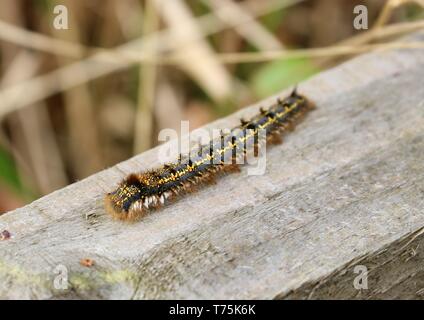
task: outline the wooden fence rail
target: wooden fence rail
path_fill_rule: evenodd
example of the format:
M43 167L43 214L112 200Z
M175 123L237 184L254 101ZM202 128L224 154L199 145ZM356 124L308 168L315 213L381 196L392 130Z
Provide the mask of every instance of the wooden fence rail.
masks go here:
M241 172L220 178L216 185L206 187L133 224L114 221L104 211L102 200L105 193L112 190L126 174L155 166L158 149L153 149L42 198L24 207L0 216L0 232L7 229L13 237L0 242L0 297L44 299L59 298L154 298L202 298L211 299L254 298L421 298L424 294L424 269L424 49L403 49L365 54L300 84L299 91L315 101L317 107L285 140L283 144L268 148L266 174L257 176L248 175L246 166ZM259 105L268 106L277 97L272 98L208 125L207 128L229 128L238 123L239 119L256 113ZM92 259L93 266L82 266L81 259ZM417 34L412 39L424 40L423 35ZM365 282L364 270L368 271Z

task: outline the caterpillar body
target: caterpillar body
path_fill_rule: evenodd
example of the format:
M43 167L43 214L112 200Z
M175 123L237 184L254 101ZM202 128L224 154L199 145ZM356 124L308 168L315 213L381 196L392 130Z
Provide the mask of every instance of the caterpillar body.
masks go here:
M241 124L226 134L221 134L219 138L211 141L208 145L202 145L185 157L181 157L175 162L166 164L156 169L138 173L131 174L120 183L116 190L106 195L105 200L105 210L115 218L123 220L134 220L145 216L151 209L155 209L164 205L169 201L184 193L193 191L200 185L214 182L216 176L220 173L238 171L240 157L245 157L253 149L256 155L261 145L258 138L259 131L264 132L266 137L266 142L277 143L281 142L281 134L292 130L297 122L310 110L314 107L313 103L294 89L292 93L284 99L277 99L276 103L266 110L261 108L260 112L248 121L241 120Z

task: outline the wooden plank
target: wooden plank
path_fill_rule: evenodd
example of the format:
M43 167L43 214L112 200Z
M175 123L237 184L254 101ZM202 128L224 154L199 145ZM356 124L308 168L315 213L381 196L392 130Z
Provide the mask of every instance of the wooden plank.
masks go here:
M217 184L190 195L134 224L113 221L105 213L101 200L126 174L155 166L158 149L153 149L0 217L0 231L6 229L12 234L12 239L0 241L0 298L135 298L200 298L217 299L240 298L419 298L423 295L424 275L422 267L424 214L424 93L421 85L424 74L424 51L403 49L363 55L301 84L300 91L316 102L317 107L282 144L268 149L266 174L258 176L248 176L246 167L239 173L220 178ZM259 103L211 124L207 128L229 128L238 123L240 117L247 117L258 111ZM368 290L356 290L353 285L356 265L368 267ZM68 289L58 289L54 284L67 271ZM92 267L81 266L80 259L90 258L95 262ZM260 105L268 106L277 97L270 97ZM413 39L424 39L421 34Z

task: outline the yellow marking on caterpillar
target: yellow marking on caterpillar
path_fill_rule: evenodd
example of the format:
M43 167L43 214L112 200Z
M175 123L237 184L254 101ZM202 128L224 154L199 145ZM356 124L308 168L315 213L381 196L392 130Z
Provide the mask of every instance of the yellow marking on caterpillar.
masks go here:
M185 168L179 171L174 174L172 173L169 177L160 179L157 183L159 185L172 181L174 181L183 176L187 173L193 171L194 169L207 161L212 161L215 157L215 155L207 155L202 159L197 161L191 166L187 164ZM258 133L257 127L244 136L236 140L234 144L229 141L229 145L215 152L221 155L228 150L232 149L237 146L238 143L244 143L250 138L254 136ZM259 126L260 129L264 129L273 123L277 121L277 118L281 118L283 117L292 111L298 106L299 102L295 102L290 106L286 106L284 111L277 113L275 118L269 118L267 122ZM303 99L299 101L305 101Z

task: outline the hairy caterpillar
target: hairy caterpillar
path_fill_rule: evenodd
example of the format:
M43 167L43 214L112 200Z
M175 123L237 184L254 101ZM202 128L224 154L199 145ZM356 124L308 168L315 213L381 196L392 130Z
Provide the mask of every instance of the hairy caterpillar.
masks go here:
M131 174L121 182L116 190L106 195L105 200L105 208L113 217L123 220L133 220L144 216L152 209L156 209L182 193L193 191L198 185L213 182L216 174L238 170L238 158L245 157L248 151L253 148L256 155L260 144L258 140L258 134L260 130L265 133L266 141L274 143L280 142L280 134L292 130L294 126L307 112L313 108L313 104L294 90L290 95L282 100L278 98L276 103L266 110L261 109L259 113L248 121L241 120L241 124L233 129L227 134L223 134L217 139L213 140L207 145L203 145L187 156L173 163L166 164L156 169L138 173ZM230 162L225 160L231 158Z

